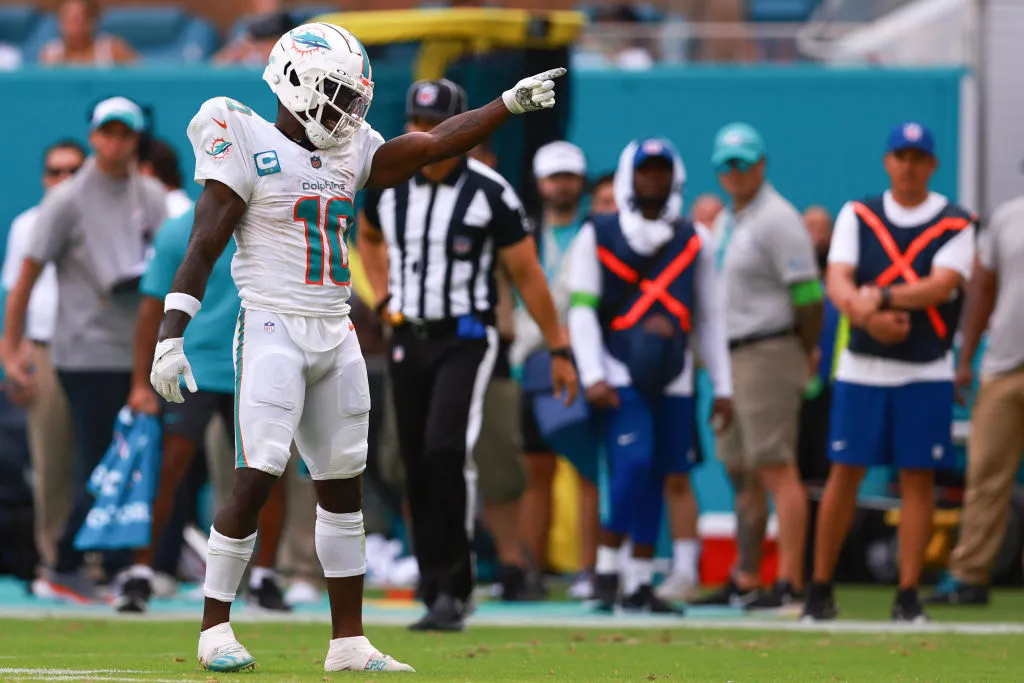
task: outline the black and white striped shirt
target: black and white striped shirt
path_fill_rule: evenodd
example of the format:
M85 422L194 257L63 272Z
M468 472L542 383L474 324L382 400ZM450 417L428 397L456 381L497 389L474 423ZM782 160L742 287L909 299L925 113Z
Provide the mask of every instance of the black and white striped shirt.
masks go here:
M435 183L418 174L404 185L384 190L367 190L364 211L368 222L383 232L389 253L389 310L410 319L439 320L475 313L492 319L497 294L493 273L498 250L514 244L528 236L528 224L520 200L511 185L496 172L476 160L464 158L457 168L442 181Z

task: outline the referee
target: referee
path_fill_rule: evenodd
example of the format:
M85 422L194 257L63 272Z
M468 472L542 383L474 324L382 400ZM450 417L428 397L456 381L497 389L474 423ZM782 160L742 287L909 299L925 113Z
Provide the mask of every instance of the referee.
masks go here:
M481 427L484 397L498 351L498 334L495 328L496 289L494 271L499 259L542 332L553 357L552 378L556 393L564 393L568 403L576 397L577 380L565 330L559 322L518 196L506 180L481 163L462 155L427 166L406 184L382 191L368 191L359 224L359 245L367 275L379 299L378 310L392 325L390 370L400 450L405 468L414 552L420 567L420 595L429 611L412 630L462 630L474 581L471 550L477 475L471 455ZM407 94L407 131L429 131L443 121L466 110L466 94L459 85L445 79L415 82Z

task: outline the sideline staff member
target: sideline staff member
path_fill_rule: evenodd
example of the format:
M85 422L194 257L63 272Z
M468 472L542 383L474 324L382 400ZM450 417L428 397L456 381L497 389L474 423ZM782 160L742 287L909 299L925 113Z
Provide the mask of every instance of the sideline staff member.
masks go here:
M494 309L497 296L493 271L499 258L542 331L553 356L552 373L556 392L566 391L568 400L574 399L577 383L566 334L559 321L526 224L520 200L505 179L481 163L462 155L427 166L405 185L369 194L359 224L359 247L368 276L376 293L385 294L377 310L387 309L392 326L391 374L400 448L405 467L414 549L421 571L420 595L430 611L411 628L418 630L461 630L474 584L470 542L474 517L476 473L471 454L480 431L485 391L499 350ZM413 83L407 97L407 131L428 131L466 109L466 92L453 82L443 79Z

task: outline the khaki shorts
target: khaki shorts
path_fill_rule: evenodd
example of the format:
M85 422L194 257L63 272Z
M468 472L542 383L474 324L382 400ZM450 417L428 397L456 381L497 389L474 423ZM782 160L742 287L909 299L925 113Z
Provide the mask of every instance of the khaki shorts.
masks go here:
M517 500L525 489L526 483L520 428L520 390L515 381L508 378L496 377L491 379L485 398L484 412L480 435L475 446L473 456L478 470L480 493L484 503L499 503Z
M795 461L799 419L803 393L809 374L808 358L795 335L768 339L737 348L730 353L734 394L734 413L732 425L725 433L716 439L716 450L718 457L728 469L751 469Z

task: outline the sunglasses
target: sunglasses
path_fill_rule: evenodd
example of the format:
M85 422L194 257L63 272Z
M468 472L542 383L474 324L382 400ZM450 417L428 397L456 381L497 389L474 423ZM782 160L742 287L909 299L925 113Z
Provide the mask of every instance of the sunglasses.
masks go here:
M76 165L77 166L61 167L51 167L49 166L45 168L45 174L49 177L58 177L66 175L74 175L81 167Z
M726 174L735 169L740 172L745 172L751 169L755 164L742 159L730 159L719 164L716 170L720 174Z

